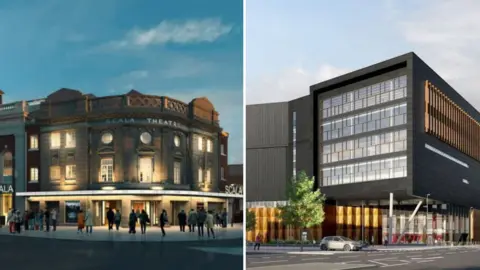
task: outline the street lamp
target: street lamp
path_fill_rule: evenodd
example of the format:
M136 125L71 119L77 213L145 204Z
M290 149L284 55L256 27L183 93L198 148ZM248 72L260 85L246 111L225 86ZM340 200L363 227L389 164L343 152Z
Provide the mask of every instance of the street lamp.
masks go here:
M429 210L428 199L431 194L429 193L427 194L426 195L426 222L425 226L426 228L427 244L427 246L429 242L428 239L429 239L428 234L428 214Z

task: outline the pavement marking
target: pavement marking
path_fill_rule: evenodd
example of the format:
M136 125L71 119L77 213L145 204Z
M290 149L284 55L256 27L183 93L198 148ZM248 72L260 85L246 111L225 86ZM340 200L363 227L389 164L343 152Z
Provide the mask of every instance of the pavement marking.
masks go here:
M436 257L422 258L410 258L413 260L430 260L441 259L445 257L442 257L438 256L440 257Z
M417 261L417 263L425 263L432 262L435 260L424 260L420 261Z
M457 252L448 252L444 254L452 255L457 254Z
M354 258L359 257L359 255L356 255L352 256L340 256L337 258Z
M367 256L372 256L370 257L377 256L384 256L384 254L367 254Z
M304 258L300 260L304 261L317 260L323 260L328 258L322 257L324 258L320 257L316 257L314 258Z
M288 260L274 260L270 261L264 261L252 262L249 263L253 264L264 264L273 263L284 262L288 262Z
M350 264L359 263L362 261L357 261L359 260L355 261L350 261L335 263L338 264Z
M383 263L375 261L376 260L369 260L367 261L373 263L378 264L384 266L388 266L388 264Z

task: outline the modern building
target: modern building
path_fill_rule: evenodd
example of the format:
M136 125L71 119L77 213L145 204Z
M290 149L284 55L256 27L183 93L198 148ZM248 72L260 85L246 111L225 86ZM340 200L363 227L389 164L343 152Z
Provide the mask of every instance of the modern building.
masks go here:
M125 95L98 97L70 89L60 89L47 97L36 109L24 114L25 122L18 126L20 138L15 140L15 148L12 152L15 167L19 172L15 174L15 198L13 206L19 209L59 209L59 224L75 223L77 209L91 209L95 217L95 225L104 225L107 208L117 209L122 212L122 223L126 224L130 210L146 210L156 225L160 212L166 210L173 225L178 223L176 216L182 210L203 208L218 211L228 208L228 199L240 197L234 194L227 194L219 189L221 169L220 138L224 132L220 125L218 113L206 97L196 98L187 104L169 97L145 95L133 90ZM9 163L5 160L4 173Z
M480 202L477 198L480 191L480 182L476 177L480 172L480 113L414 53L410 53L310 86L310 95L288 102L247 106L247 150L247 203L262 220L257 230L265 233L267 238L287 238L296 236L293 229L268 221L274 211L268 210L285 201L285 183L301 169L316 178L316 184L327 197L326 220L322 226L313 229L314 236L331 235L342 235L357 239L363 239L379 243L386 236L392 241L454 241L463 233L469 233L471 239L479 236L474 229L473 209L480 209Z

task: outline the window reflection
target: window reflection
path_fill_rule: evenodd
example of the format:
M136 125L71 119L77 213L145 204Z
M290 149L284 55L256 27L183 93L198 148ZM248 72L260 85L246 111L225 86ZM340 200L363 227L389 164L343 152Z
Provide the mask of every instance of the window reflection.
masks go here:
M323 186L327 186L362 182L406 177L407 173L407 161L406 156L393 158L369 161L325 168L322 170Z
M322 164L325 164L334 162L360 158L403 151L406 151L407 147L407 130L400 130L397 131L374 135L332 144L323 145L323 151Z
M402 125L407 123L406 115L407 107L406 103L389 107L356 115L350 117L324 123L322 126L323 132L323 141L354 135L375 130L384 129L390 127Z
M323 100L323 118L326 118L347 113L352 111L376 105L407 97L406 89L407 81L407 76L402 76L396 78L372 85Z

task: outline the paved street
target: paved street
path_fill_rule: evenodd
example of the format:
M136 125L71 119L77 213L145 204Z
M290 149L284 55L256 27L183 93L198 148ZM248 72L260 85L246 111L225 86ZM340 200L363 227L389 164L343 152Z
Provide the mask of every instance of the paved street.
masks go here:
M255 254L247 256L247 268L253 268L257 270L276 270L284 269L313 270L326 269L330 270L351 269L365 269L388 268L393 270L434 269L447 269L456 270L465 269L469 270L474 269L480 269L480 247L457 247L459 248L441 249L433 250L429 249L423 250L383 251L366 252L362 251L358 252L308 252L304 255L300 254Z
M242 239L193 241L191 242L183 241L159 242L83 241L61 240L35 237L27 237L4 235L0 235L0 245L3 249L0 253L0 261L1 269L30 270L70 270L101 269L195 269L224 270L227 266L229 270L243 269Z

